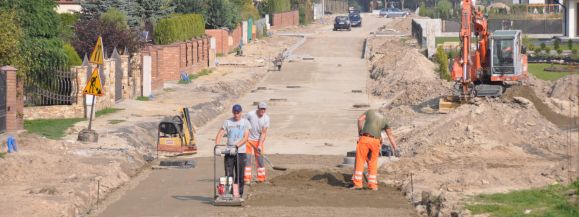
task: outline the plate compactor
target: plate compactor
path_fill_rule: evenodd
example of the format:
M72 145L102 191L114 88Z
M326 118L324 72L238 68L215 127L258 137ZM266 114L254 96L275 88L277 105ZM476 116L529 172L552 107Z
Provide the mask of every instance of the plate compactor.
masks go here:
M242 206L243 199L241 197L239 193L239 186L234 181L235 177L225 175L225 176L218 177L217 172L217 158L227 155L237 155L237 148L233 148L222 145L216 145L214 148L214 206ZM235 158L237 159L235 167L235 170L238 170L239 162L239 158ZM239 183L241 177L238 173L237 178L237 183Z
M197 149L194 137L194 130L192 125L190 116L188 108L183 108L178 111L182 114L171 117L166 117L159 123L158 128L157 155L158 159L159 151L164 152L178 153L174 156L188 155L197 154Z

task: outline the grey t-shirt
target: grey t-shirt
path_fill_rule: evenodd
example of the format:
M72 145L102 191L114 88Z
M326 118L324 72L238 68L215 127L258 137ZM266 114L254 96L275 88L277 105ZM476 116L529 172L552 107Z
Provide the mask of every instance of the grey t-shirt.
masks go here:
M268 115L264 114L261 118L256 114L256 110L248 112L245 116L245 117L249 122L251 126L249 137L249 140L254 141L258 141L260 138L263 129L265 128L269 128L270 123L270 119Z
M242 139L243 139L244 134L247 130L251 129L251 126L247 120L243 118L238 121L235 121L234 118L228 118L223 124L222 129L224 129L226 133L227 139L227 146L229 147L233 147ZM239 153L246 153L246 149L245 144L244 144L239 147L238 152Z

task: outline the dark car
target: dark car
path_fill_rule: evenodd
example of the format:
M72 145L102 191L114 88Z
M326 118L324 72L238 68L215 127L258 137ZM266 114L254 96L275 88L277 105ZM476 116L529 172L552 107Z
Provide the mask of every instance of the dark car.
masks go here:
M349 15L350 25L353 27L361 27L362 25L362 19L360 15L361 14L351 14Z
M348 16L338 16L335 18L334 29L332 30L336 31L337 30L346 29L349 31L351 30L351 26L350 21Z

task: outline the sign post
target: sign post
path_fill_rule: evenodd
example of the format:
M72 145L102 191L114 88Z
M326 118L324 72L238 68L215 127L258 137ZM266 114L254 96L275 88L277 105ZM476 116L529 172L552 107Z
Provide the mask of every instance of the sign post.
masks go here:
M99 36L96 44L89 61L90 63L97 64L97 66L92 72L90 77L87 81L87 83L83 91L83 94L87 95L92 95L91 111L89 114L89 124L88 129L84 129L79 132L78 139L80 141L98 142L98 135L92 128L92 122L94 110L96 96L103 96L104 94L100 77L99 71L100 67L103 63L103 51L102 38Z

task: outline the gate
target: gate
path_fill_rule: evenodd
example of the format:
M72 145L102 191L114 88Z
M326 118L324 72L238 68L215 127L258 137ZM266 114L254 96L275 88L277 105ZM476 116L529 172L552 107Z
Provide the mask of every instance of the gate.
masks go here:
M123 90L122 81L123 77L122 64L121 58L116 49L115 49L112 56L115 62L115 101L119 101L122 100L123 96Z
M6 130L6 119L7 107L6 100L7 96L6 79L6 72L2 71L0 71L0 133L5 132Z
M62 105L71 105L77 102L77 96L79 88L78 84L77 73L63 68L67 67L47 67L47 69L32 72L27 75L25 79L24 86L25 106L39 106Z
M253 28L253 20L254 19L250 18L248 20L248 26L247 30L248 36L248 43L251 42L252 38Z

